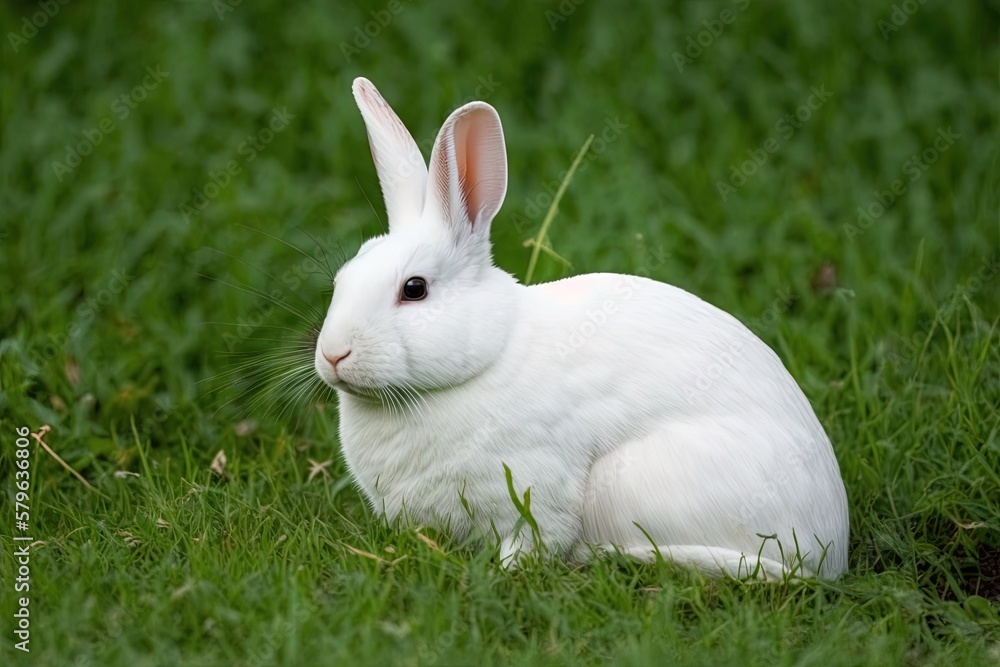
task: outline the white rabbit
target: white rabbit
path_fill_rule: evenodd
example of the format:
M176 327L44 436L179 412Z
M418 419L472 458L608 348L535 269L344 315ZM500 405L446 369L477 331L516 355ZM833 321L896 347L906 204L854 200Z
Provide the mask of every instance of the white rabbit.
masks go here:
M500 559L506 566L537 545L510 496L504 466L508 466L518 498L530 487L531 511L544 547L575 558L612 548L649 561L660 555L714 574L776 579L789 574L836 577L847 567L848 515L845 489L829 439L799 387L774 352L732 316L678 288L632 275L593 274L525 287L492 263L489 230L506 194L507 168L503 132L497 112L483 101L466 104L448 116L433 147L428 169L412 137L369 80L358 78L352 89L364 120L388 215L389 233L369 240L337 273L334 292L315 350L315 367L321 379L339 392L341 445L349 471L376 512L439 526L461 537L473 531L500 537Z

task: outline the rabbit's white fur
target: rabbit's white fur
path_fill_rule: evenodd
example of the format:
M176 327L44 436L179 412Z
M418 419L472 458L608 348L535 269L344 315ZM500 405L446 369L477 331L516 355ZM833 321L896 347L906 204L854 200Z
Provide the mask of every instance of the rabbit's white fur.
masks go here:
M830 442L802 392L774 352L733 317L679 288L635 276L596 273L529 287L492 265L488 228L506 193L506 156L500 120L492 106L476 101L455 111L444 124L432 151L429 174L409 133L368 80L357 79L353 91L365 121L389 218L389 233L369 241L338 272L332 301L316 346L315 366L322 379L339 391L342 450L350 472L375 511L445 527L457 534L499 534L502 561L507 565L536 545L511 499L503 465L508 465L519 498L530 488L531 510L545 546L578 557L610 548L647 560L659 554L714 574L775 578L790 573L836 577L847 568L848 522L846 494ZM429 291L422 301L401 301L401 287L411 277L425 278Z

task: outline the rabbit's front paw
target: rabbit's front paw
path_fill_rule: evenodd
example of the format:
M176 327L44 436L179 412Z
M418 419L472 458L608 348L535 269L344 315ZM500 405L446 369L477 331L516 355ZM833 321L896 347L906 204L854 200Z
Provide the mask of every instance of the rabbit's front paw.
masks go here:
M499 548L499 561L503 569L513 570L517 568L518 566L533 549L533 540L529 537L525 537L520 533L516 533L508 536L501 541Z

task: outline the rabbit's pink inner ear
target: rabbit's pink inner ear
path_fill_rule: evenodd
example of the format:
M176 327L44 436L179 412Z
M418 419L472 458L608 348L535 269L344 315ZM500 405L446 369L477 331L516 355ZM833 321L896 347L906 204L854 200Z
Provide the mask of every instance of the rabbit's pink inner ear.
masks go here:
M488 233L490 223L502 204L506 191L507 165L502 130L498 116L493 108L483 102L472 102L453 112L442 128L432 152L431 194L427 203L436 205L448 223L457 232Z
M474 228L483 224L488 225L498 211L505 197L507 173L506 158L502 129L496 111L485 105L470 111L456 122L454 142L460 190L468 218Z
M474 228L483 224L488 225L499 210L507 193L507 157L499 115L491 107L483 103L472 108L455 123L454 145L459 187L466 214Z

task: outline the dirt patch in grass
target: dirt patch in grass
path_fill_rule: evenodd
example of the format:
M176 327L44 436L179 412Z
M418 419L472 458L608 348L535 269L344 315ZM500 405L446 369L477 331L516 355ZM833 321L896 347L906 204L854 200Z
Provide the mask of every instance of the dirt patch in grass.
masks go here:
M979 595L993 602L1000 602L1000 548L980 543L977 553L969 559L969 567L962 567L962 584L964 592L969 595Z

